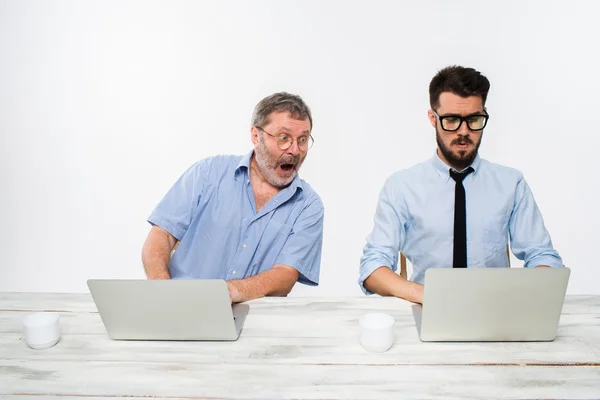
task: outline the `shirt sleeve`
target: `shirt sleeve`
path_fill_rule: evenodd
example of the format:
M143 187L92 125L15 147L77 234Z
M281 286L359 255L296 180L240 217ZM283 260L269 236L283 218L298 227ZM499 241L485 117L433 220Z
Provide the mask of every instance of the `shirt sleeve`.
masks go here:
M177 240L181 241L187 230L195 213L206 182L210 167L209 158L198 162L185 171L162 199L149 217L148 222L165 230L175 237Z
M509 224L509 228L511 248L517 258L524 261L524 267L535 267L539 265L546 265L552 267L564 267L562 260L557 251L553 248L550 236L545 227L541 213L535 201L532 193L524 178L522 178L517 185L515 200L515 205L510 218Z
M291 232L282 250L276 259L276 264L281 264L293 267L300 273L299 282L307 285L316 286L319 282L323 235L324 208L320 199L317 196L302 212L294 224Z
M378 203L374 219L374 227L371 233L367 238L367 242L363 249L363 255L360 262L359 285L365 294L373 294L364 285L364 281L377 269L381 267L387 267L394 271L397 270L398 257L400 246L404 239L406 230L403 221L406 221L402 198L399 191L399 186L390 178L386 182L379 196Z

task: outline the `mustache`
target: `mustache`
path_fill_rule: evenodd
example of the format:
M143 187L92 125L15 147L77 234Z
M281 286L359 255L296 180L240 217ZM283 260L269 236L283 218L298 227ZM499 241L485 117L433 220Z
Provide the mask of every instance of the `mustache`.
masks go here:
M277 167L284 164L292 164L297 165L300 158L301 157L297 156L290 155L288 156L283 156L277 161L276 166Z
M456 139L451 142L451 145L458 144L473 144L473 142L468 136L464 136Z

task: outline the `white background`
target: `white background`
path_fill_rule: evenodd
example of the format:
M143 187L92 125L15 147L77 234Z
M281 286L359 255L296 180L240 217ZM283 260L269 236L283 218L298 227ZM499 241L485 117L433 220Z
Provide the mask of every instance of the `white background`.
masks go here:
M0 1L0 291L87 292L87 278L144 278L140 250L149 228L146 218L179 175L196 160L216 154L243 154L251 149L249 130L252 109L261 98L279 90L300 94L313 110L315 143L300 174L320 193L326 208L321 284L317 289L297 285L292 295L325 296L360 295L357 279L362 247L370 230L378 194L387 175L433 156L435 135L427 120L429 81L437 70L452 63L473 66L487 76L492 84L487 106L491 117L480 152L485 159L521 169L529 182L556 247L572 272L568 293L600 293L597 253L600 216L598 209L599 72L598 50L600 3L591 1L280 1Z

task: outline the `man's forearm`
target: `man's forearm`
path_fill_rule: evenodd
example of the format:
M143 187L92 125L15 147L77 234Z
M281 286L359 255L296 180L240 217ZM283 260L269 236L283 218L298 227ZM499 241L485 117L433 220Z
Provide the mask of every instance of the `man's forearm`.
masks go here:
M416 303L422 304L423 298L424 286L420 284L406 280L406 279L393 272L390 268L384 266L377 269L365 280L364 285L371 292L384 296L395 296Z
M148 279L169 279L171 278L168 267L171 255L171 252L175 245L176 241L169 233L157 227L153 227L150 232L147 238L142 251L142 260L146 274Z
M168 267L170 256L170 251L163 246L152 244L148 246L144 246L144 249L142 253L142 259L147 278L150 279L171 279Z
M229 292L232 302L237 303L267 296L284 296L289 294L299 277L299 272L290 266L276 265L271 269L248 278L228 281Z

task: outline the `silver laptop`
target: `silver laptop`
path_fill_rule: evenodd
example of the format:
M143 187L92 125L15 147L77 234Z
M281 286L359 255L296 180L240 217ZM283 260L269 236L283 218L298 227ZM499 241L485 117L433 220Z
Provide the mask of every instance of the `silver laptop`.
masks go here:
M413 312L420 339L424 341L551 341L555 339L571 269L565 268L436 268L427 270L425 274L423 306L417 305L413 306Z
M96 280L92 279L87 281L88 287L99 312L100 316L110 338L124 340L200 340L231 341L239 338L249 307L245 304L231 305L226 282L222 280Z

